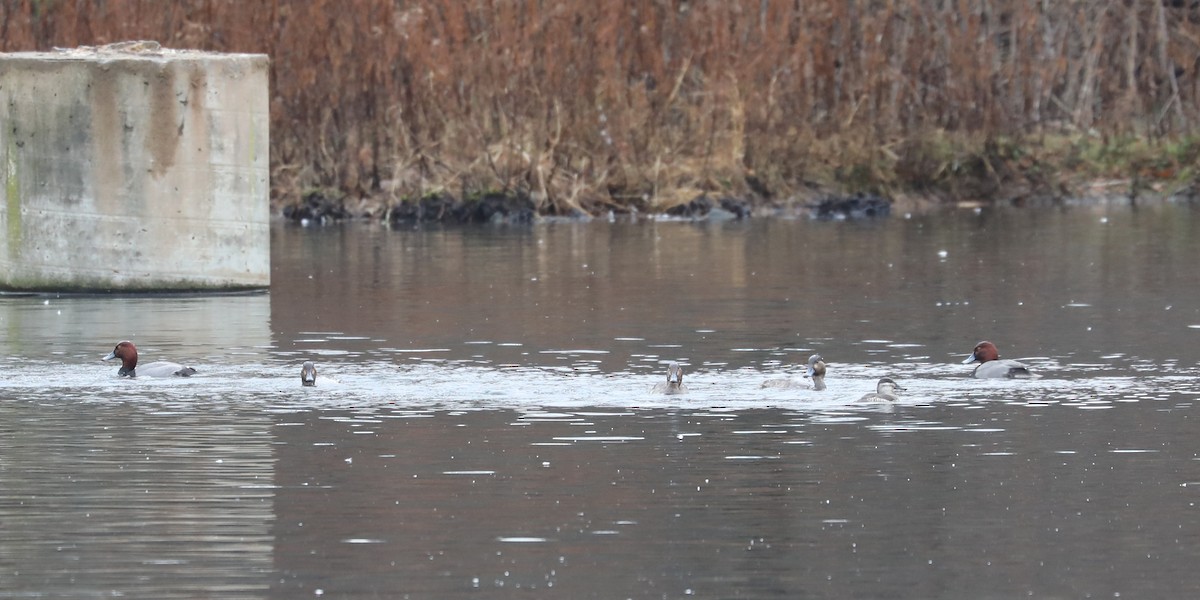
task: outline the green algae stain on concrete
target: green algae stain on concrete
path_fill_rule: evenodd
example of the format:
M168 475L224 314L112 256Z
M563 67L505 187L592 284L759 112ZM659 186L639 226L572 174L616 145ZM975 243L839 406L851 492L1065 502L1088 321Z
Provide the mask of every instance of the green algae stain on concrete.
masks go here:
M8 256L10 260L18 259L21 242L22 226L20 209L21 209L19 180L17 171L15 142L10 138L9 140L4 168L5 185L4 185L6 200L5 204L6 230Z

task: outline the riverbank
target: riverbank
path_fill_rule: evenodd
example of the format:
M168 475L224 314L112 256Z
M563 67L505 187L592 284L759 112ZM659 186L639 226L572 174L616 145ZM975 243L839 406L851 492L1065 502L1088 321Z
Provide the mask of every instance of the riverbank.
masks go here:
M330 224L345 221L375 221L392 224L410 223L477 224L481 223L518 224L531 223L547 217L565 219L621 218L632 219L667 217L712 221L754 218L805 218L821 220L853 220L883 218L896 214L911 214L950 209L994 207L1052 207L1107 203L1131 205L1159 204L1169 202L1200 203L1200 190L1195 185L1164 194L1157 188L1135 194L1133 181L1094 181L1077 195L1047 196L1023 196L1003 199L954 199L909 193L891 197L862 194L841 195L829 194L775 201L759 197L743 198L700 196L689 202L658 213L639 212L635 208L613 209L600 215L582 212L567 216L542 214L528 196L489 194L479 198L462 200L443 195L428 196L417 200L402 200L397 205L385 208L375 207L358 211L348 208L345 203L318 191L308 192L300 203L283 207L277 215L283 219L304 224Z
M445 223L528 222L544 217L586 219L611 217L640 218L662 216L714 220L765 217L832 219L859 219L960 207L1008 206L1023 207L1109 202L1140 204L1171 201L1200 202L1200 139L1171 143L1129 139L1105 142L1083 138L1000 143L983 140L975 150L961 139L951 145L944 138L939 144L907 145L903 155L882 152L876 162L846 166L846 156L823 156L824 169L811 171L812 179L793 185L774 183L770 187L747 171L700 189L688 186L653 188L643 194L617 188L581 195L566 208L525 185L482 192L449 192L451 182L427 183L433 191L417 197L406 197L392 190L354 196L334 188L315 188L274 197L276 213L285 220L325 223L347 220L373 220L391 223L441 222Z
M0 2L4 51L41 50L137 39L161 41L164 47L270 55L270 156L272 205L275 213L327 218L478 219L497 207L523 219L525 214L578 218L616 214L665 214L711 203L736 214L799 210L828 198L883 197L892 209L963 202L1026 204L1087 196L1098 184L1102 194L1173 195L1196 189L1200 123L1199 5L1193 2L1053 3L899 0L882 5L828 0L795 3L730 0L725 2L593 1L466 3L441 0L235 3L196 0L158 3Z

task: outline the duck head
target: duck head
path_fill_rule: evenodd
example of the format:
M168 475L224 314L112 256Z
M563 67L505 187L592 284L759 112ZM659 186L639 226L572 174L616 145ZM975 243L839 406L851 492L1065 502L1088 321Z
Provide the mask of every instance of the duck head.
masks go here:
M806 376L813 378L821 377L823 378L826 372L826 365L819 354L812 354L807 363Z
M989 341L980 341L974 348L971 355L964 359L962 364L968 364L977 361L981 363L999 359L999 354L995 345Z
M134 377L138 359L138 353L135 345L130 341L120 341L109 354L102 358L105 362L119 357L122 361L122 366L118 372L119 376L125 376Z
M682 368L678 362L673 361L668 364L667 373L667 382L669 387L676 388L680 387L682 384L683 372Z
M885 377L880 379L877 385L877 393L881 395L894 395L896 391L902 391L905 389L898 385L895 381L887 377Z
M311 361L307 361L302 364L301 376L302 386L315 386L317 373L314 363Z

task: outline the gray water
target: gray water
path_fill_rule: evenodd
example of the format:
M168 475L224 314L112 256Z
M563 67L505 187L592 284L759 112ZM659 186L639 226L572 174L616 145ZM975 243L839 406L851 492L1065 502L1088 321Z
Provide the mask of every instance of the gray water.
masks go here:
M546 223L525 227L389 229L368 225L310 228L279 224L272 232L273 285L267 294L205 297L5 297L0 306L0 598L445 598L472 597L621 598L1171 598L1200 594L1200 441L1195 420L1200 399L1200 210L1169 205L1137 209L1113 205L1034 210L955 212L863 223L765 219L747 222ZM101 358L122 338L136 341L143 359L186 361L201 372L190 380L121 379ZM975 381L961 361L982 338L1036 370L1033 380ZM816 351L829 362L828 390L759 388L764 379L803 378L803 362ZM685 365L686 395L650 393L672 359ZM906 387L896 404L859 403L881 375ZM302 389L298 370L305 359L318 363L320 385Z

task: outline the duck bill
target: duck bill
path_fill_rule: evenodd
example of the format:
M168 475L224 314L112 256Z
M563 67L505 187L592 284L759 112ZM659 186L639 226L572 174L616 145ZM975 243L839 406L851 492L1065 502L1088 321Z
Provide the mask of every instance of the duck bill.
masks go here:
M102 360L105 361L111 360L117 358L114 351L103 357Z
M973 353L961 362L963 363L961 364L968 364L976 361L977 357L975 353Z

